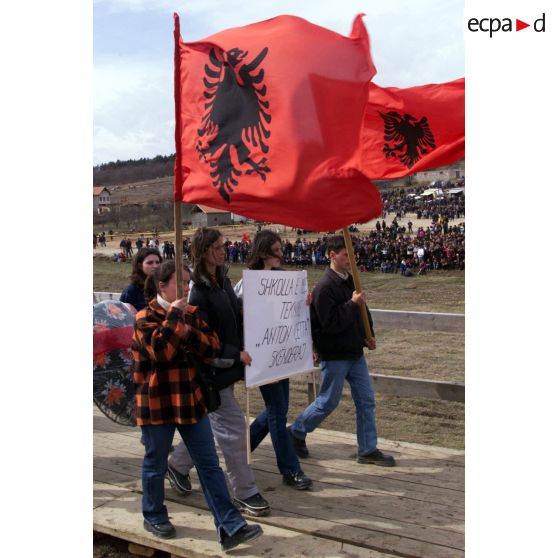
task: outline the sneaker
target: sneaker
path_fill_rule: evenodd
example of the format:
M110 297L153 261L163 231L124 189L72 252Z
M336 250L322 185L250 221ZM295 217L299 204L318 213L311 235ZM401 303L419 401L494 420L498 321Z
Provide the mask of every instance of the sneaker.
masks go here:
M291 486L298 490L305 490L309 489L312 485L312 480L305 475L302 470L295 474L283 475L283 483L289 486Z
M237 498L233 498L233 502L240 511L256 517L265 516L269 515L270 511L269 503L262 497L260 493L257 493L243 500Z
M175 537L176 531L173 525L168 521L156 524L151 524L144 519L144 529L154 534L157 538L168 539Z
M222 550L225 551L231 550L239 545L253 540L259 537L264 532L260 526L260 525L255 524L253 525L246 525L232 535L228 535L221 529L221 539L220 541Z
M374 451L368 454L357 457L357 462L363 464L374 464L379 466L388 467L392 467L396 465L395 460L392 456L382 453L379 449L375 449Z
M304 439L300 439L294 436L291 429L293 427L288 427L287 430L289 434L291 441L295 451L296 455L301 458L305 458L309 457L309 452Z
M192 491L192 487L189 475L183 475L168 463L168 466L166 476L172 488L181 496L186 496Z

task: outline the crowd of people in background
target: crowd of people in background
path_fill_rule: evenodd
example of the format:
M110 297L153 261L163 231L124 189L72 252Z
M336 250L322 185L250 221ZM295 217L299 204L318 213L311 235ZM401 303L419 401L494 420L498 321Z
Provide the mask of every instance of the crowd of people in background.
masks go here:
M429 187L423 186L418 188L396 190L383 195L384 207L383 217L367 235L361 234L356 226L349 227L354 242L355 254L361 271L377 271L387 273L400 273L406 276L425 273L430 270L465 270L465 222L457 220L464 218L465 210L465 200L462 192L447 196L422 196ZM284 239L282 244L284 265L300 267L330 264L325 252L328 235L316 240L307 240L304 235L309 231L292 229L297 234L295 239ZM239 242L226 239L226 262L244 264L251 249L251 239L245 235ZM412 218L429 219L432 224L413 228ZM446 187L458 186L462 184L446 183ZM392 213L394 217L389 224Z
M419 227L414 231L412 221L408 221L406 225L400 224L396 216L388 226L385 220L377 221L376 227L368 235L362 234L354 226L352 235L357 262L361 272L401 273L409 277L412 273L423 274L430 270L465 270L465 222L450 225L448 218L436 215L429 227ZM328 235L311 241L300 235L294 240L284 239L282 245L284 266L305 267L315 265L328 265L329 261L326 255L326 245ZM250 238L237 241L225 240L226 258L227 263L245 263L251 248Z
M465 222L450 224L447 218L437 217L428 227L419 227L414 231L412 221L408 221L406 225L400 224L396 216L388 226L385 220L377 221L376 227L367 234L362 234L354 227L352 235L356 259L361 272L401 273L407 276L414 274L423 274L431 270L465 270ZM303 236L299 236L295 239L284 239L282 245L284 265L290 267L306 267L314 265L324 266L329 264L325 251L328 234L314 240L308 240ZM251 240L246 234L244 239L237 241L225 240L225 261L230 264L245 264L253 246ZM137 240L136 250L147 247L159 250L163 260L173 260L176 256L174 243L170 241L159 242L159 239ZM131 240L126 238L121 241L120 252L113 255L114 261L126 261L134 255ZM183 252L187 261L191 260L191 242L187 237L183 242Z
M368 235L352 234L355 255L361 272L377 271L387 273L401 273L408 276L415 272L420 274L432 270L465 270L465 223L461 222L455 225L449 225L447 219L433 221L430 227L420 227L413 233L411 220L403 227L395 217L389 227L384 220L377 222L377 226ZM284 259L285 265L295 266L328 265L325 250L327 235L320 239L311 242L299 237L293 242L286 240L284 244Z
M450 188L456 186L453 194L438 195L434 193L428 195L428 186L395 190L382 194L384 210L381 220L377 220L374 228L367 234L361 233L355 224L349 227L354 243L355 254L361 272L400 273L406 276L419 275L432 270L465 270L465 226L464 219L465 205L464 192L459 187L462 183L444 185ZM283 261L285 266L302 267L317 265L330 265L325 250L327 238L331 233L314 240L307 240L305 235L310 231L292 228L295 238L284 238L282 242ZM245 264L252 249L252 240L246 232L240 240L224 239L225 259L228 264ZM137 252L143 247L155 248L161 252L163 260L176 259L175 246L172 241L160 241L155 230L152 237L140 235L134 243ZM113 255L114 261L125 261L133 257L134 247L131 239L126 236L120 242L120 253ZM191 261L191 241L186 237L183 241L183 254L187 261ZM106 234L94 234L94 248L106 246ZM413 226L414 218L421 220L427 219L431 222L429 226ZM112 239L112 229L109 233Z
M404 218L409 214L415 214L417 219L433 219L437 217L446 218L452 220L464 218L465 214L465 199L464 192L457 191L463 182L454 183L448 182L445 187L456 190L454 194L438 195L434 193L427 195L427 190L437 190L431 186L419 186L414 188L394 190L382 193L382 197L384 212L382 218L387 219L391 213L398 219Z
M143 248L149 248L158 250L162 255L162 260L172 260L176 258L175 246L172 241L163 241L162 243L156 235L152 238L146 237L142 233L133 244L128 236L123 237L119 244L120 252L114 253L112 259L116 262L125 262L129 260L138 252ZM102 247L106 247L106 237L104 231L98 235L94 233L93 240L93 248Z

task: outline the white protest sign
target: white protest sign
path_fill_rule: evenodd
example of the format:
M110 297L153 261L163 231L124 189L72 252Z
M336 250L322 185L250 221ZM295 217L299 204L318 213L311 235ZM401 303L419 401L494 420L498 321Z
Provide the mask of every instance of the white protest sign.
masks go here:
M252 364L245 369L247 387L262 385L312 370L313 366L312 344L309 307L306 303L308 288L306 271L279 271L243 270L243 304L244 314L245 350L252 356Z

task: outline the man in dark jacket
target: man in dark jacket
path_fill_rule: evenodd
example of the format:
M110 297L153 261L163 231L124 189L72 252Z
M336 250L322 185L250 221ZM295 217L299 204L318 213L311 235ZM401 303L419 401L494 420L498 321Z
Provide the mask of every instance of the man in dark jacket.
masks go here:
M330 265L314 289L311 310L311 325L315 348L320 358L322 382L318 397L296 419L289 430L297 455L303 458L309 455L305 440L307 434L315 429L339 404L345 379L349 383L356 411L358 453L357 462L390 467L395 465L394 458L381 452L377 447L377 433L375 419L375 396L363 350L364 345L372 351L376 346L371 318L369 314L372 336L370 343L366 339L359 306L366 304L365 292L355 292L353 279L349 272L350 263L343 236L333 236L328 241L327 254L330 260Z

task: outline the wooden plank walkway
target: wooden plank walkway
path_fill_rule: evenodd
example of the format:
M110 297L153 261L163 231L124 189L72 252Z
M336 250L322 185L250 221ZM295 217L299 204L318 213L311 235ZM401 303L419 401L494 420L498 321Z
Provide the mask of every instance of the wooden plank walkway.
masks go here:
M263 556L267 558L320 557L390 557L451 558L464 556L464 451L380 440L380 447L395 456L399 465L392 469L357 464L355 460L356 446L354 434L318 429L307 438L311 457L302 461L303 469L314 481L313 490L301 493L283 485L276 466L273 450L268 438L254 453L252 463L260 490L272 506L271 516L256 519L263 526L264 535L252 543L233 550L228 554L248 557ZM141 512L141 468L143 449L140 443L140 429L118 426L94 408L94 530L183 557L221 556L212 518L207 509L195 472L192 476L194 491L186 497L179 497L167 486L167 507L177 530L177 538L166 541L157 539L143 530Z

